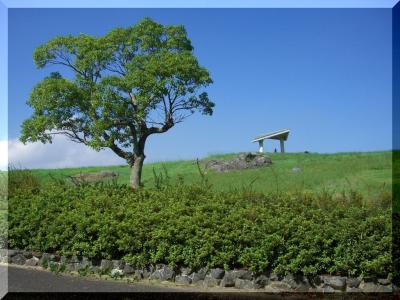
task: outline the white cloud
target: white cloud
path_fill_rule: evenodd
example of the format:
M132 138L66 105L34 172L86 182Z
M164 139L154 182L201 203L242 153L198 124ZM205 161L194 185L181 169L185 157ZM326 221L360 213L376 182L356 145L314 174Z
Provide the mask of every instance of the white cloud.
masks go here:
M70 167L91 166L118 165L127 164L124 160L120 158L110 150L103 150L98 152L86 146L71 141L67 138L63 136L54 136L52 144L43 144L39 142L33 143L29 143L25 145L18 140L17 139L9 140L8 144L8 156L10 165L20 168L61 168ZM7 150L6 145L5 150L0 146L0 154ZM7 165L7 158L5 162L1 161L0 166L4 164Z
M7 168L8 161L7 150L7 140L0 140L0 170L6 170Z

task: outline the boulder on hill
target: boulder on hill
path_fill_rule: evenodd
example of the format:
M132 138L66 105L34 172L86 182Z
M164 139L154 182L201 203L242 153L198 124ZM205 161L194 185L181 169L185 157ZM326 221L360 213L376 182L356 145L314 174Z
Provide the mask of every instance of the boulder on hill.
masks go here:
M100 181L106 179L114 178L120 175L116 172L107 170L103 170L98 172L92 173L81 173L76 175L70 176L71 180L75 182L82 183L87 183Z
M271 159L265 154L261 153L253 153L247 152L249 153L241 153L236 157L230 160L211 160L205 163L205 168L206 170L210 169L214 170L218 172L227 172L233 170L252 169L271 165L272 163Z

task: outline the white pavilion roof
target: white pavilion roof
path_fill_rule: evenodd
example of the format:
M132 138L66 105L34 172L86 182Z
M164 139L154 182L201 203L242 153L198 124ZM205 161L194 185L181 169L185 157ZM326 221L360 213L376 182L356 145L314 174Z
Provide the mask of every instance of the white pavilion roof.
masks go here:
M261 140L270 139L274 139L278 140L282 139L286 141L288 137L290 130L289 129L285 129L281 130L264 134L253 139L252 142L256 142Z

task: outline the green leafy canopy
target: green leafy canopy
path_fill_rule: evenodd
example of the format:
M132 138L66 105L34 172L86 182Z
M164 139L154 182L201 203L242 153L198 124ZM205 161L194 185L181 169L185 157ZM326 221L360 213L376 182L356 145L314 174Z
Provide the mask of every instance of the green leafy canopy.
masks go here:
M50 65L58 65L63 70L68 69L74 73L73 79L64 78L59 72L53 72L34 87L27 102L33 109L33 115L23 123L21 141L25 143L39 141L44 143L52 141L52 137L57 134L65 135L75 142L83 143L97 150L107 147L132 164L136 155L143 153L145 141L150 134L163 133L196 111L212 116L214 104L204 90L212 82L208 70L200 65L193 53L193 48L183 26L164 26L155 22L147 17L133 26L126 28L115 28L102 37L94 37L84 34L55 37L35 50L34 60L38 69Z

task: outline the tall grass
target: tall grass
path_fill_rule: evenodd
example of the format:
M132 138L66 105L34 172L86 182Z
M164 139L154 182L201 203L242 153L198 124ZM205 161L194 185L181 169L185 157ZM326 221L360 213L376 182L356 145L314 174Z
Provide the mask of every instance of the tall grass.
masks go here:
M354 153L319 154L315 153L306 154L302 153L269 153L273 163L272 167L218 173L211 170L206 170L208 181L216 191L228 191L247 186L251 186L253 190L265 193L280 191L286 192L319 191L327 190L333 193L339 193L355 190L362 193L364 197L379 199L384 194L391 193L392 187L392 151L382 152ZM157 179L153 173L164 174L164 169L168 171L169 180L171 184L184 180L187 183L196 183L201 177L198 171L196 160L186 160L144 164L143 177L145 188L151 188L157 186ZM69 176L84 173L96 172L100 170L111 170L119 173L118 184L129 184L130 172L128 166L111 166L105 167L69 168L50 170L40 169L31 171L41 182L48 182L55 178L68 180ZM202 166L210 159L231 159L238 154L230 154L216 154L203 159L199 162ZM296 173L291 170L297 166L301 171Z

